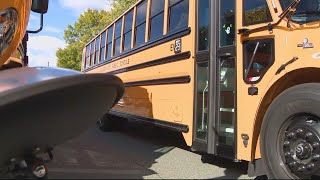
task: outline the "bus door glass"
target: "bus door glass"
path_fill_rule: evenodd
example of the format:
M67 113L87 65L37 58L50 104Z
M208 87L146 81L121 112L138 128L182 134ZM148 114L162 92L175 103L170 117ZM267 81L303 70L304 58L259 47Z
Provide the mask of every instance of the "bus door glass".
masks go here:
M217 76L217 83L216 90L217 94L216 119L216 130L218 135L216 144L217 146L217 155L224 156L230 158L235 157L235 124L236 115L235 117L236 109L235 103L236 85L236 71L235 66L236 62L236 40L235 36L236 32L235 15L235 10L236 4L235 0L219 0L219 6L218 24L217 28L218 32L218 40L216 66L218 75Z
M197 18L197 42L196 65L196 72L195 95L195 114L194 133L194 137L193 148L202 151L207 151L208 131L208 125L209 113L208 109L209 87L209 76L210 54L210 50L209 46L210 42L209 40L210 36L210 0L202 0L197 2L197 10L198 15Z

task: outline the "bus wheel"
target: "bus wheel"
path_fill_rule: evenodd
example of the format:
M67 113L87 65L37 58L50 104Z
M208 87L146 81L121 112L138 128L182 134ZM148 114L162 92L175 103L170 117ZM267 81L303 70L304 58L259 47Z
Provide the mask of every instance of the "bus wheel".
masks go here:
M263 121L261 132L261 153L266 167L268 178L273 179L311 179L320 175L320 101L320 84L311 83L309 84L299 85L287 90L277 97L268 109Z

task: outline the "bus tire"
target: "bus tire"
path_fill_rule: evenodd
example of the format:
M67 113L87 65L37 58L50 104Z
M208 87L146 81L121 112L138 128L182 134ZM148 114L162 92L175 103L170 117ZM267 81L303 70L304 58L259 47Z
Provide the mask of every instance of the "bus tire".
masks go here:
M320 169L320 146L319 148L320 140L320 113L319 109L320 105L320 84L314 83L308 83L290 88L278 96L272 103L265 114L261 131L261 152L262 158L265 164L268 178L273 179L301 179L310 178L318 173Z
M106 132L110 132L120 130L124 127L127 121L128 120L118 117L109 114L105 114L98 122L98 127L101 131Z

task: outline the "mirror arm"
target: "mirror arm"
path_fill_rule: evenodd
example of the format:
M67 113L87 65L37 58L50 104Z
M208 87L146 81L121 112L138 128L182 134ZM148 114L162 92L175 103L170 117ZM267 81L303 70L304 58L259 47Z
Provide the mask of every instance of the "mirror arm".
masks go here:
M32 31L28 30L27 33L30 33L35 34L40 32L41 30L42 32L43 26L43 14L41 14L40 19L40 28L38 30L34 31Z

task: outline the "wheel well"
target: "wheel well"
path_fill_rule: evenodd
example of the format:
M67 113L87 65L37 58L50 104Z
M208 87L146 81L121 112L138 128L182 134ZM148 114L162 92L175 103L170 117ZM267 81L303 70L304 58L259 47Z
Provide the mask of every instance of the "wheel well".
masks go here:
M252 143L252 151L251 158L252 160L256 159L256 156L257 150L259 154L260 152L260 148L258 142L260 135L261 127L265 113L270 105L276 97L286 90L294 86L307 83L316 83L316 82L320 83L320 69L318 68L302 68L304 69L299 69L292 71L288 73L282 77L275 83L269 89L264 97L260 106L255 120L253 136Z

